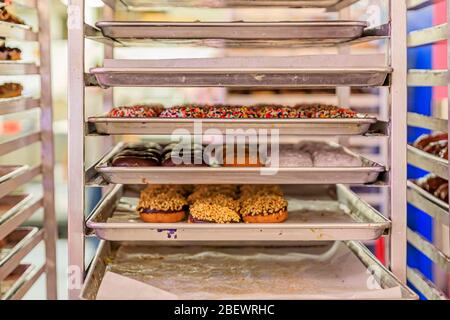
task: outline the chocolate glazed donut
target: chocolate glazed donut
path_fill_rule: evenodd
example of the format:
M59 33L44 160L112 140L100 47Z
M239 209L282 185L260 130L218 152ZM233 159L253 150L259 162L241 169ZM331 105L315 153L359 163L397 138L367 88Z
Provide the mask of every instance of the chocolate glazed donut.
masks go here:
M419 137L413 145L415 147L422 150L426 147L431 143L444 140L448 140L448 134L446 133L436 133L438 134L427 135L423 135Z
M160 164L159 159L158 159L154 157L147 157L127 156L118 156L112 160L112 166L117 167L150 167L159 166Z

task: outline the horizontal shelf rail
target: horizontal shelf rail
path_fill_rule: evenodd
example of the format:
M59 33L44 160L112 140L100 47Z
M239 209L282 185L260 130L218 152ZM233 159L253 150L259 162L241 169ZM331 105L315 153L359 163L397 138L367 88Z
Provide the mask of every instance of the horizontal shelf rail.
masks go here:
M19 265L23 258L31 251L43 240L44 236L44 230L39 231L36 227L34 230L29 230L25 238L21 239L6 257L3 261L0 261L0 281L4 279ZM23 233L27 232L27 228L21 228L16 230Z
M32 63L22 62L0 61L0 76L11 75L35 75L39 74L39 68L36 64Z
M24 278L20 281L16 282L11 289L10 289L5 297L2 298L5 300L21 300L30 289L36 282L45 272L46 266L44 265L38 268L33 268L33 270L24 276Z
M0 225L0 238L2 238L9 234L16 229L26 221L32 216L40 209L42 208L43 204L43 199L41 198L33 201L26 205L22 208L10 218Z
M419 270L408 267L407 270L407 277L409 282L414 285L414 287L420 291L428 300L447 300L446 295L436 287L434 283L425 278L424 274L421 274Z
M407 199L410 204L423 211L430 216L437 222L449 226L449 214L448 210L442 207L438 204L422 195L415 190L411 186L407 191ZM413 182L408 181L409 187Z
M407 9L410 10L415 10L419 9L436 4L446 0L407 0Z
M446 40L448 37L448 23L437 25L429 28L413 31L408 34L407 43L408 47L416 47L431 44L437 42Z
M212 0L177 0L173 1L159 0L155 1L129 0L102 0L104 4L117 9L119 5L129 11L145 11L171 7L207 7L211 8L238 7L279 7L296 8L300 7L307 8L325 8L329 11L335 11L343 9L359 1L360 0L250 0L230 0L226 1Z
M448 120L446 119L442 119L409 112L407 118L408 125L413 127L429 129L435 131L444 132L448 132Z
M435 70L413 69L408 70L408 76L407 80L408 86L414 87L435 86L448 86L447 74L447 70Z
M0 21L0 37L16 40L27 41L38 41L38 34L33 31L30 27L22 25Z
M0 99L0 115L12 114L29 110L35 108L40 108L40 99L35 99L30 97L22 96L20 97Z
M40 132L36 132L34 133L33 133L16 138L0 144L0 156L7 154L25 147L38 142L41 140L41 134Z
M450 258L448 257L440 250L433 244L419 234L409 228L407 231L407 241L431 260L443 269L446 273L450 274Z
M408 146L407 149L408 163L409 163L417 167L435 174L444 179L448 179L448 160L439 157L416 148L412 146Z
M22 170L16 175L8 179L0 184L0 198L10 193L16 189L20 186L29 182L36 177L42 172L42 167L39 165L32 168L26 168Z

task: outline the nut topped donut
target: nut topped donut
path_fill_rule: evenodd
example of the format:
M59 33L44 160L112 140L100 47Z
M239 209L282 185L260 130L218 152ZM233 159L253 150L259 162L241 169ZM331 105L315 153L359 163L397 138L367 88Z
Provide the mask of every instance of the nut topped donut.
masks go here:
M170 223L177 222L184 220L187 207L187 202L184 196L178 192L161 189L147 189L142 191L139 202L137 206L137 210L139 213L141 218L144 222L157 223Z
M288 219L288 215L287 208L288 204L285 198L282 196L272 194L270 195L261 195L251 196L242 200L241 205L240 213L244 222L249 223L279 223L283 222Z

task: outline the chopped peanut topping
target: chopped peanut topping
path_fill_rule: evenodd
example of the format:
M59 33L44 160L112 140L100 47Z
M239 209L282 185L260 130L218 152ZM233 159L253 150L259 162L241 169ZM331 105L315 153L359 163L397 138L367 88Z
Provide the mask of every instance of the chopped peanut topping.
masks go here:
M144 191L141 194L140 200L136 209L140 212L146 209L158 210L165 211L181 211L187 204L185 197L180 194L175 192L157 193L148 193Z
M232 210L237 211L239 210L239 201L237 201L230 197L223 194L214 194L212 195L201 199L195 200L194 204L200 203L205 204L211 204L209 205L215 204L232 209Z
M200 201L190 206L190 213L195 219L203 221L219 223L223 223L240 222L240 215L235 211L231 209L221 205L217 204L210 204Z
M276 214L287 209L288 204L285 198L281 196L275 195L258 195L246 198L241 200L241 206L240 213L244 216L249 215L253 216L258 215L265 215Z

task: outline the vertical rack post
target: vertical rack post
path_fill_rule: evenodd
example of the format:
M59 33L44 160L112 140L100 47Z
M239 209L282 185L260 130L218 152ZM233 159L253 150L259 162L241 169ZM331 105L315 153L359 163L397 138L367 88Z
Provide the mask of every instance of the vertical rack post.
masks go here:
M40 119L42 145L41 146L43 192L44 220L46 261L47 299L53 300L57 299L56 249L57 233L57 226L55 210L55 204L54 167L55 161L53 127L52 100L51 75L51 36L50 19L49 0L39 0L37 4L39 23L40 70L41 88L41 95L40 99L41 111Z
M84 208L85 204L84 169L84 104L85 100L84 71L84 0L69 0L68 9L68 25L69 33L68 37L69 67L68 93L69 123L68 143L69 147L69 153L68 168L69 166L68 189L69 198L68 207L68 222L69 270L68 286L69 290L69 299L77 299L84 279L84 273L85 269L84 260Z
M113 87L103 90L103 112L107 112L113 108L114 104L114 91ZM114 3L110 5L112 6L106 5L103 8L103 13L102 11L104 21L114 21L115 5ZM104 59L110 59L114 58L114 42L109 43L104 43ZM113 145L114 141L113 135L108 137L104 137L105 141L103 145L103 153L108 152Z
M407 138L407 62L406 39L407 30L406 11L406 1L391 0L389 11L391 24L390 53L390 64L393 69L391 80L390 105L391 119L390 154L390 207L392 226L390 241L390 267L394 274L404 283L406 283L406 225L407 221L406 212L406 193L407 171L406 165L407 161L407 154L406 150Z

